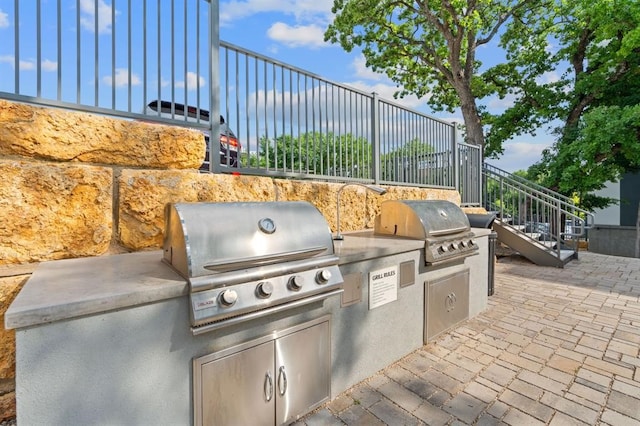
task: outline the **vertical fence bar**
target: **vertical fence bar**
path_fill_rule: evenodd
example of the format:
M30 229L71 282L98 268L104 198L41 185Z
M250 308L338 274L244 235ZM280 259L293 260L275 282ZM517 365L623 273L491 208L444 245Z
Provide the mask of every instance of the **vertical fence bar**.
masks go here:
M209 94L209 100L210 118L209 123L210 127L209 148L209 171L219 171L220 167L220 162L219 155L215 155L219 144L220 126L220 122L219 118L220 114L219 69L219 56L220 52L219 33L219 2L208 2L209 29L208 44L208 76L210 87Z
M36 85L37 89L36 92L38 97L42 96L42 35L41 8L41 1L37 0L36 5L36 45L36 77L37 81Z
M20 40L19 27L18 22L20 22L20 9L18 0L14 0L14 4L15 20L16 24L14 26L14 79L15 77L14 85L14 89L15 93L20 93Z
M133 66L132 61L132 17L131 0L127 0L127 14L128 18L127 25L128 30L127 33L127 62L128 66L127 87L128 102L127 103L127 111L132 113L132 70ZM145 106L143 103L143 109Z
M186 109L189 104L188 97L189 88L188 67L188 33L187 29L188 27L187 16L188 12L187 5L188 4L187 0L183 0L183 12L184 16L183 23L183 50L184 60L183 73L185 81L184 96L184 104ZM196 105L196 120L200 123L200 106L198 102ZM196 86L195 88L198 93L199 91L199 80L196 76L195 84ZM212 116L210 115L209 119L211 120ZM199 55L197 51L196 56Z
M99 36L98 38L99 30L99 19L98 0L94 0L94 68L94 106L99 106Z
M111 17L110 15L111 23L111 99L112 109L116 109L116 39L115 6L115 0L111 4Z
M57 95L56 99L61 102L62 98L62 33L61 0L58 0L57 3L56 13L57 25Z
M460 180L461 176L460 169L459 153L458 148L456 137L457 137L456 132L455 126L451 125L451 150L453 154L453 169L454 174L453 178L453 182L450 182L455 188L458 192L466 191L471 188L463 188L467 185L461 185ZM464 195L462 195L462 199L465 199Z
M201 102L200 85L201 70L200 63L200 55L201 51L200 46L200 18L201 14L200 1L196 1L196 15L195 46L196 79L198 83L196 94L197 114L200 115ZM209 104L210 117L209 115L210 127L213 121L218 121L214 111L213 104ZM216 67L217 70L219 68L219 64L214 62L212 57L211 61L208 65L208 69ZM210 91L214 89L213 82L208 75L210 87ZM213 5L209 6L213 8Z
M159 102L162 98L162 83L161 60L162 57L161 50L162 43L161 38L161 0L158 0L157 3L157 58L157 99ZM158 110L159 116L161 110L159 105ZM172 116L173 119L173 113Z
M172 109L175 108L175 103L176 99L175 94L175 31L175 1L171 0L170 5L170 44L171 48L170 61L171 99ZM186 120L188 116L188 112L185 105L184 119ZM210 159L213 153L210 151Z
M82 59L81 38L80 15L80 0L76 0L76 53L77 57L76 74L76 103L79 104L81 103L81 67Z
M374 92L371 99L371 130L372 140L371 144L372 148L372 176L375 184L379 184L380 180L381 159L380 150L380 135L379 110L378 112L379 102L378 95Z
M147 62L147 31L142 31L142 46L143 68L143 101L142 105L146 110L147 103L148 79ZM147 28L147 0L143 0L142 7L142 28Z

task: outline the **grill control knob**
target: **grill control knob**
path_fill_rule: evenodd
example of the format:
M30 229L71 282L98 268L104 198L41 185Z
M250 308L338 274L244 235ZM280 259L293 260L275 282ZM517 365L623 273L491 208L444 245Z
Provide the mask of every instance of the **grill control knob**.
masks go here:
M467 242L463 241L460 242L460 247L462 248L466 248L467 246Z
M304 277L300 275L295 275L290 278L288 285L291 290L299 291L303 286L304 284Z
M257 289L257 293L260 298L267 298L271 296L273 292L273 286L270 282L266 281L258 284Z
M453 251L457 249L458 249L458 245L455 243L451 243L449 247L450 250Z
M236 291L232 290L224 290L220 295L220 301L223 306L232 306L237 301L238 295Z
M332 275L330 271L326 269L324 269L317 273L316 278L317 283L320 284L325 284L331 279Z
M438 248L438 252L442 254L442 253L446 253L449 249L447 246L443 245Z

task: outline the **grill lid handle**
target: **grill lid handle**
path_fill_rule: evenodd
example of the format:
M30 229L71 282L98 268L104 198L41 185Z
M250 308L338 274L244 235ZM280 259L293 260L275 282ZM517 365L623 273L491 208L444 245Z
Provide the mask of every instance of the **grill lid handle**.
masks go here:
M230 260L226 259L204 265L203 268L214 271L221 272L239 269L245 267L250 267L261 266L295 260L308 258L308 257L319 254L326 250L326 247L313 247L311 248L280 253L270 254L262 256L256 256Z

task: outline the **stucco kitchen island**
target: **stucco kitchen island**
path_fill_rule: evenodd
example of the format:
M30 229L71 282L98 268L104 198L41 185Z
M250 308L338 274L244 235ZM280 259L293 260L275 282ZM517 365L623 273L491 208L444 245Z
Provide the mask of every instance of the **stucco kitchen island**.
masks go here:
M371 231L349 233L334 246L344 280L343 293L320 301L194 336L189 326L188 286L184 279L162 261L162 251L143 252L101 257L55 261L41 264L26 284L5 315L5 327L16 330L16 389L18 424L193 424L203 415L195 412L195 393L194 366L208 357L215 361L287 337L304 330L318 330L320 346L326 340L329 363L329 385L326 395L317 395L308 403L307 412L425 344L426 313L426 284L468 270L468 311L463 317L472 317L487 307L488 230L473 229L479 254L442 268L424 265L424 241L401 238L374 236ZM275 415L270 418L254 418L254 424L275 424ZM260 376L257 382L263 391L266 381ZM288 413L294 419L306 412ZM289 378L290 386L296 385L295 378Z

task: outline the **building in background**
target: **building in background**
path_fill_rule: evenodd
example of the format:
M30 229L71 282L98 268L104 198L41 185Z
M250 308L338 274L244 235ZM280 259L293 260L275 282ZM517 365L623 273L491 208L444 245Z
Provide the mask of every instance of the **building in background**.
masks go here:
M618 203L607 208L594 210L594 225L589 231L589 250L593 252L612 255L630 257L640 257L640 233L637 226L640 198L640 173L626 173L617 183L608 183L602 190L598 191L596 195L618 199Z

